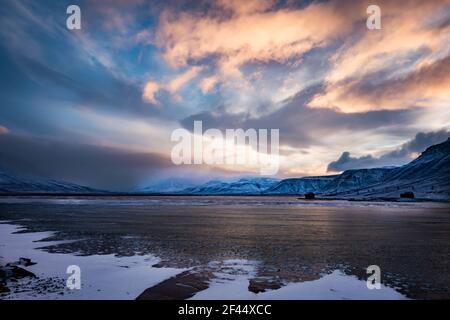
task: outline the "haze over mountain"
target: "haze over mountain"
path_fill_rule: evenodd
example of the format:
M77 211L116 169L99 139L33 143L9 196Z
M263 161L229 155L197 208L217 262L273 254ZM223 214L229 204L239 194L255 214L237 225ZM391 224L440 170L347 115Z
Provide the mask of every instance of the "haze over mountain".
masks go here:
M401 192L413 191L417 198L436 199L450 199L450 137L447 141L427 148L417 159L403 166L397 167L362 169L347 170L338 175L284 179L278 182L269 179L259 178L265 183L259 184L257 179L240 180L236 183L227 183L219 181L212 181L198 187L185 189L182 193L205 194L255 194L278 195L302 195L310 192L329 197L369 199L376 198L398 198Z
M186 189L182 191L183 193L200 194L229 194L227 195L236 194L244 195L247 194L261 194L273 185L279 182L281 180L277 179L264 177L244 177L236 181L226 182L227 181L214 180L210 181L205 184L195 187Z
M173 164L171 157L175 143L171 137L176 129L186 129L193 139L195 121L202 121L203 131L217 128L223 135L227 129L279 130L280 162L279 172L285 177L321 176L351 169L377 168L408 163L416 152L423 151L422 146L436 144L450 129L450 62L449 41L450 35L449 0L376 1L382 12L382 29L369 31L366 24L368 2L363 0L283 1L263 0L159 1L139 0L77 1L82 13L82 30L66 30L67 1L2 1L0 13L0 98L0 167L8 173L70 181L100 189L127 192L172 176L192 177L198 174L208 178L259 174L259 163L231 164L226 162L204 163L200 166ZM255 156L265 156L261 150L241 145ZM236 146L225 144L223 154L233 154Z
M265 177L242 177L236 180L213 180L203 184L197 185L187 179L167 179L144 188L138 189L134 192L143 193L192 194L197 195L302 195L312 192L322 197L327 197L361 199L398 198L401 193L408 191L413 192L417 198L443 200L450 200L450 138L445 142L429 147L417 158L408 164L396 167L346 170L340 174L333 175L283 179L283 180ZM51 193L91 193L100 191L92 188L72 183L49 179L23 177L0 171L0 193L34 193L38 192Z
M178 178L169 178L154 182L144 187L140 187L135 190L135 192L140 193L175 193L180 192L188 188L194 187L200 184L200 183L187 178Z
M73 183L50 179L35 178L19 176L14 174L7 173L0 170L0 193L82 193L103 192L103 191L80 185Z

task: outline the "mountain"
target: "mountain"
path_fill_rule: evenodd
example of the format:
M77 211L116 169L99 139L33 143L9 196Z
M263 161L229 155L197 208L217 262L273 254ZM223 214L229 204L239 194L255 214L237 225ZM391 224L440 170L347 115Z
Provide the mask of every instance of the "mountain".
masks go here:
M187 193L203 195L224 195L241 194L241 195L248 194L246 195L255 194L261 194L273 185L279 182L279 179L268 178L264 177L245 177L238 180L229 182L217 180L213 180L199 186L183 190L184 193Z
M450 139L440 144L434 145L428 148L417 158L408 164L391 169L385 177L378 183L374 183L358 190L356 194L361 197L398 197L401 192L412 191L417 198L433 199L450 200ZM346 194L348 195L355 195L355 191Z
M342 174L338 175L323 188L319 193L328 194L329 195L358 190L381 182L385 180L389 175L393 169L391 168L372 168L370 169L365 169L345 170Z
M193 188L200 183L189 180L191 179L181 178L169 178L154 183L149 185L145 187L136 189L135 192L142 193L178 193L188 188Z
M328 176L309 177L297 178L291 178L282 180L268 188L264 193L269 194L303 194L311 192L320 193L331 181L337 177L336 175L332 175Z
M443 200L450 200L450 137L447 141L427 148L420 156L411 162L401 167L381 168L347 170L336 176L308 177L293 179L285 179L265 191L266 194L295 194L302 195L309 192L313 192L324 197L330 197L360 199L388 198L392 199L399 198L400 194L408 191L413 192L416 198Z
M450 137L447 141L427 148L419 157L407 164L399 167L347 170L340 174L336 175L296 178L291 178L282 180L264 177L245 177L230 181L213 180L203 184L198 185L186 179L178 178L167 179L137 190L135 192L184 193L203 195L302 195L312 192L324 198L334 198L367 200L374 199L398 199L401 193L407 192L413 192L416 198L443 200L450 200ZM91 188L72 183L48 179L27 178L0 171L0 193L15 192L72 193L79 193L102 192Z
M83 193L98 192L100 191L91 188L68 182L59 181L50 179L41 179L25 177L7 173L3 171L0 171L0 193L33 193L31 192L40 193Z
M385 198L398 199L401 193L412 191L416 198L429 199L450 200L450 139L444 142L430 147L423 152L417 159L401 167L378 168L347 170L340 174L336 175L295 178L279 180L268 178L251 177L229 182L217 180L210 181L202 185L185 189L181 192L202 195L248 195L252 194L281 195L302 195L312 192L324 198L363 199L367 200Z

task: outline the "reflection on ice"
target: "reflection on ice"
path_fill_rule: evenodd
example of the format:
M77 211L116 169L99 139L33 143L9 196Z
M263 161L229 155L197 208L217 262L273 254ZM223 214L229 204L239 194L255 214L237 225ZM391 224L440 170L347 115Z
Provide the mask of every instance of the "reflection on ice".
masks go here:
M0 224L0 265L16 261L21 257L29 258L37 264L25 268L36 275L37 279L22 279L17 283L8 283L12 293L0 296L4 299L134 299L145 289L177 274L185 269L163 268L153 268L152 266L161 260L151 255L124 257L117 257L113 255L101 255L81 256L66 254L49 253L36 248L38 248L54 244L58 242L44 242L38 241L53 235L49 232L21 233L13 233L22 230L18 225ZM81 290L71 290L65 287L67 277L66 270L69 265L78 265L81 269Z
M160 268L151 267L161 260L153 255L122 257L112 255L101 255L79 256L70 254L48 253L37 248L55 244L58 242L46 242L41 240L51 236L52 232L14 233L21 230L20 226L0 223L0 265L16 261L22 257L29 258L38 264L26 266L26 270L35 274L37 278L21 279L16 283L6 283L12 292L0 296L7 299L133 299L147 289L188 269ZM405 299L407 298L392 288L382 285L380 290L369 290L365 282L337 270L316 280L292 283L286 283L278 289L257 293L249 292L249 281L257 276L258 261L235 260L211 261L207 267L212 272L208 288L195 294L191 299L230 299L234 300L245 299L302 299ZM67 277L66 270L69 265L78 265L81 269L81 290L69 290L65 285Z

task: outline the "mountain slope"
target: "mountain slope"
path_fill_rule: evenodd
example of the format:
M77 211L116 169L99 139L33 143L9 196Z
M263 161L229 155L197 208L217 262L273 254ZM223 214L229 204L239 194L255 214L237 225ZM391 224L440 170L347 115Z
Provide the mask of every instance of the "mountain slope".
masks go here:
M447 141L427 148L420 156L408 164L392 169L388 175L379 183L361 189L357 192L360 196L379 197L398 197L400 193L411 191L419 198L435 199L450 200L450 137Z
M181 178L169 178L152 184L145 187L136 189L135 192L142 193L177 193L181 192L186 189L195 187L198 183L190 181L189 179Z
M408 191L414 192L417 198L429 199L450 200L450 137L447 141L427 148L418 158L403 166L391 168L379 168L348 170L338 175L330 176L297 178L285 179L266 190L264 194L272 194L301 195L310 192L330 197L361 199L382 198L399 198L401 193Z
M202 185L196 187L190 188L183 190L184 193L187 193L203 195L212 195L253 194L261 194L270 187L275 184L279 182L279 179L268 178L264 177L252 177L248 178L242 178L236 181L227 182L216 180L210 181Z
M392 170L391 168L373 168L369 169L365 169L345 170L342 174L338 175L327 185L322 189L320 193L327 194L339 194L339 193L352 191L360 189L379 183L383 181L388 177Z
M295 178L285 179L267 189L264 193L271 194L284 194L288 195L309 193L310 192L319 193L332 181L337 177L335 174L330 176L308 177L299 178Z
M68 182L59 181L50 179L44 179L28 178L15 175L0 171L0 192L7 193L15 192L18 193L42 192L47 193L82 193L97 192L100 191L87 187Z

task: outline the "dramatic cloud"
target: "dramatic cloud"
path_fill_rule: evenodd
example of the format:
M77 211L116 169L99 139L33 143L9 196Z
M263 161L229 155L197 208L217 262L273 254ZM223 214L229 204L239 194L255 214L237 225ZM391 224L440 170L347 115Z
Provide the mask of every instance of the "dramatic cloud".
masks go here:
M385 75L377 73L358 80L352 81L338 85L327 93L327 99L331 99L338 106L351 106L351 111L372 110L382 107L389 109L398 109L410 105L420 105L424 106L443 105L450 103L450 56L430 63L424 63L414 71L382 81L379 80ZM310 104L314 106L322 97L315 97L317 98ZM340 109L347 110L345 107Z
M0 167L4 170L39 177L60 179L102 189L119 190L130 190L143 181L163 169L173 167L170 159L163 155L154 153L136 153L121 149L82 144L68 143L54 140L42 139L11 135L0 135Z
M383 154L379 157L375 157L371 155L367 155L359 157L352 157L349 152L343 152L339 159L330 163L328 166L327 171L332 172L338 172L351 169L371 168L404 164L412 160L412 158L417 156L417 154L424 151L429 146L443 142L450 137L450 131L443 129L438 131L425 133L421 132L417 133L413 139L403 144L396 149Z
M441 128L450 129L450 69L450 0L411 0L399 1L379 0L375 3L368 0L326 1L228 0L199 1L177 0L158 1L134 0L78 1L82 11L82 29L69 31L65 26L67 1L39 2L28 0L6 0L0 11L0 100L0 136L4 144L7 138L18 140L16 151L11 143L1 152L0 163L14 164L33 157L21 149L39 150L34 145L57 137L61 154L73 154L78 145L90 144L89 148L79 147L78 153L86 153L87 162L100 169L98 173L67 160L67 170L62 168L65 158L51 169L52 160L39 156L32 167L24 165L17 169L70 180L77 177L89 184L119 188L132 185L144 176L152 178L155 171L168 172L156 159L169 157L172 145L170 140L171 132L180 126L190 128L195 120L203 120L203 128L234 129L279 129L282 158L280 173L285 176L325 174L328 165L345 149L353 153L343 155L341 162L359 161L359 166L402 163L412 157L411 150L394 149L400 154L387 156L394 146L401 146L416 132L435 132ZM381 7L382 30L366 29L367 7L371 3ZM246 166L220 168L227 172L249 173ZM139 167L134 160L149 155L151 165ZM16 135L26 136L35 143L26 144ZM189 175L190 167L179 167L179 171ZM95 159L105 159L105 171ZM218 169L203 165L199 170ZM124 165L114 164L113 158ZM6 159L14 154L12 162Z
M337 132L356 131L363 131L393 127L403 124L414 122L419 110L412 109L398 110L384 110L356 113L343 113L333 109L325 108L310 108L306 105L314 95L322 90L323 85L315 85L299 92L293 97L284 102L277 111L258 118L251 117L247 114L229 114L220 109L193 115L180 121L184 127L191 130L195 120L202 120L204 129L213 128L241 128L245 129L252 128L267 128L280 129L280 143L294 147L305 147L314 144L320 144L330 136L334 136Z
M345 17L337 12L335 3L331 4L314 3L302 9L288 9L270 10L275 2L251 0L244 3L240 1L216 1L217 10L211 10L207 16L194 13L166 11L161 16L155 43L165 50L164 58L173 66L182 66L187 65L190 59L198 60L215 55L218 59L218 67L223 74L239 76L240 72L238 68L249 61L262 61L266 62L272 60L283 62L292 57L306 52L315 46L322 46L331 38L335 38L350 26L352 17ZM221 10L226 12L221 15L216 14Z
M444 91L445 85L439 85L435 78L426 78L416 84L408 80L422 73L435 73L433 65L448 64L445 58L449 53L448 39L450 38L450 1L446 0L441 1L378 1L382 14L382 29L370 31L362 29L354 30L353 34L330 59L332 65L326 76L327 88L312 101L311 105L319 107L336 107L345 112L403 108L408 105L428 105L433 103L434 99L444 99L448 102L450 98ZM397 81L401 83L394 88L389 86ZM385 88L391 89L385 94ZM399 86L402 90L396 91Z

